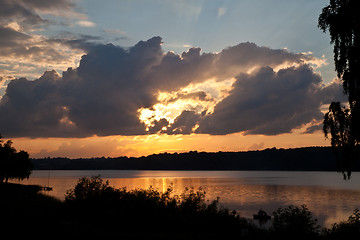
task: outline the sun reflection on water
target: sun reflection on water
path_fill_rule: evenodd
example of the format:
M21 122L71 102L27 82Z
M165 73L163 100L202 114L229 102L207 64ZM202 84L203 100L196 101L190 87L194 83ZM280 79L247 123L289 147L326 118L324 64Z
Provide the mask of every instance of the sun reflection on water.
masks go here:
M112 171L112 174L104 174L103 179L109 181L110 185L116 188L121 188L126 187L128 190L137 188L148 189L150 186L164 193L170 185L173 189L172 195L179 195L184 192L186 187L194 187L195 190L201 187L206 193L206 199L211 201L220 196L220 204L232 210L237 210L241 216L249 218L261 208L270 214L278 208L293 205L299 206L305 204L317 219L322 226L330 227L333 223L345 220L350 216L355 208L360 208L360 189L354 188L342 188L327 185L323 186L315 185L311 184L311 180L303 179L302 185L297 185L296 178L292 177L263 177L261 181L256 177L249 174L247 177L234 177L238 174L245 174L240 172L220 172L222 171L208 172L206 171L200 172L162 171ZM66 190L73 188L81 174L68 176L56 175L56 171L52 171L50 183L54 190L47 193L63 200ZM29 180L21 182L27 184L34 184L47 185L48 181L48 174L42 173L42 176L32 176ZM87 176L93 176L98 174L93 173ZM338 180L341 186L342 184L340 177ZM87 174L92 171L82 171ZM324 176L329 173L324 173Z

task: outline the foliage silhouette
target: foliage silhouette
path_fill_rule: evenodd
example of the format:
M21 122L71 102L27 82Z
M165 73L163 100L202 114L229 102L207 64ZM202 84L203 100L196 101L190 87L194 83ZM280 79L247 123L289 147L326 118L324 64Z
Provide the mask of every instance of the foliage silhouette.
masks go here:
M209 239L215 236L222 237L229 237L236 232L246 229L251 232L255 228L234 211L219 207L219 200L209 201L205 200L206 193L201 189L188 188L181 195L172 195L173 190L171 186L163 193L151 187L147 189L136 189L128 190L124 188L117 189L109 186L109 181L103 181L99 176L89 178L81 178L75 187L67 192L65 198L65 202L72 212L81 217L81 221L82 228L90 229L89 231L99 228L117 228L121 227L124 231L137 232L149 232L149 238L154 237L160 237L152 230L161 226L164 234L170 233L184 237L191 233L187 238L200 238L207 236ZM93 219L116 219L111 222L102 223L90 221Z
M274 217L273 222L271 229L277 236L291 236L295 238L303 239L307 237L314 238L318 235L320 227L317 223L317 219L313 219L312 214L304 204L300 207L292 205L286 208L280 208L273 213Z
M0 183L4 182L8 182L9 179L17 179L22 180L29 177L32 171L32 165L31 161L27 152L23 151L16 152L18 151L12 146L12 141L9 140L5 142L1 139L1 134L0 137Z
M99 199L103 197L111 197L107 195L113 193L117 192L117 191L109 186L109 182L107 180L104 184L102 179L98 176L94 177L90 179L85 177L80 179L74 188L67 191L65 198L66 201L81 201Z
M338 77L342 79L345 93L349 94L349 101L350 105L355 104L358 100L360 96L359 76L360 70L360 24L359 7L360 9L359 1L355 0L330 0L329 5L323 8L318 20L318 27L325 32L329 31L332 45L334 43L334 54L335 70L337 71Z
M331 228L326 230L324 235L328 238L325 239L350 239L354 237L355 236L359 236L360 232L360 211L359 209L355 209L353 213L348 219L349 220L338 223L333 224Z
M335 224L330 228L320 232L311 213L305 206L297 207L293 206L279 209L275 212L273 226L268 230L254 226L247 220L242 218L237 214L226 209L219 207L219 200L209 202L205 200L206 192L189 187L184 193L177 196L172 193L172 187L168 188L164 193L152 188L127 190L126 188L116 189L110 186L108 182L102 180L98 177L80 179L77 185L84 185L76 191L68 191L66 201L61 201L41 193L39 186L22 185L9 183L0 185L0 211L2 215L0 219L0 224L3 236L17 237L30 232L43 235L51 234L57 237L71 237L75 238L96 237L106 238L111 237L122 239L276 239L344 239L358 235L360 230L360 210L355 210L348 221Z
M329 30L331 42L334 45L334 55L335 69L339 78L343 80L344 93L348 95L349 108L343 107L338 103L334 102L330 105L329 111L327 115L335 114L333 107L344 109L338 113L344 112L346 120L341 122L342 118L328 118L325 115L324 124L324 130L326 137L329 131L331 135L331 141L333 148L337 148L336 152L341 152L340 161L346 161L342 165L347 167L341 170L346 178L349 178L351 163L356 156L359 149L360 137L360 46L360 4L358 0L330 0L329 5L323 8L318 20L318 27L325 32ZM347 137L338 139L339 134L339 130L336 125L346 129ZM338 120L341 120L335 124L332 124ZM338 141L344 141L340 145Z
M350 110L342 106L341 106L340 102L332 102L329 108L329 112L325 114L324 121L323 130L326 138L331 133L331 144L336 155L338 170L343 173L344 179L348 179L350 178L354 163L357 157L357 154L355 141L351 133L351 117Z

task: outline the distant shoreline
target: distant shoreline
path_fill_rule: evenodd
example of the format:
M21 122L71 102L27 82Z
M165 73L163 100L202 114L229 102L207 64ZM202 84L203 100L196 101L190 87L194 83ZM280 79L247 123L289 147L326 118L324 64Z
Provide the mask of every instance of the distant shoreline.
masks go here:
M279 149L274 148L256 151L238 152L202 152L192 151L184 153L167 153L155 154L144 157L125 157L107 158L103 157L99 158L80 158L76 159L64 158L51 158L31 159L35 170L169 170L186 170L205 171L218 170L222 171L241 170L249 171L253 170L258 171L336 171L337 169L335 156L330 147L303 147L305 148ZM358 160L354 166L353 171L360 171L360 164Z

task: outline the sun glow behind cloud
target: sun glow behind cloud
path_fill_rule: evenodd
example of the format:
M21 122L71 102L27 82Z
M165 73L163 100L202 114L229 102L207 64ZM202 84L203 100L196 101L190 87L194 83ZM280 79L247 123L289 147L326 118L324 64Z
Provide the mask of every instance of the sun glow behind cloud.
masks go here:
M214 79L210 79L200 83L190 84L178 91L168 92L158 92L157 97L158 103L149 108L141 108L138 110L140 122L141 121L147 126L146 131L150 131L150 127L154 127L156 122L160 121L162 119L166 119L169 124L167 127L162 128L162 130L166 130L170 125L174 123L175 119L180 116L183 111L192 111L198 114L204 114L204 115L213 113L216 104L228 96L229 92L232 88L232 84L237 80L234 78L230 78L222 81L218 81ZM195 130L200 126L198 125L192 129Z

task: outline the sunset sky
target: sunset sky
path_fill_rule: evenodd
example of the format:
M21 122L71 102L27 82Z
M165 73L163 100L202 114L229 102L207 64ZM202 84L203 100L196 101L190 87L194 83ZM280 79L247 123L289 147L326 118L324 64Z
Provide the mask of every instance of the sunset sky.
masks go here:
M28 151L31 157L92 157L139 156L162 152L207 151L238 151L255 150L275 147L282 148L330 145L321 131L323 114L330 102L343 100L342 87L334 71L332 48L329 42L329 36L317 28L317 20L321 10L329 2L320 0L227 0L109 0L105 1L85 0L0 0L0 132L5 139L12 139L16 148Z

